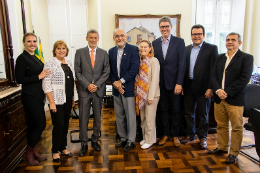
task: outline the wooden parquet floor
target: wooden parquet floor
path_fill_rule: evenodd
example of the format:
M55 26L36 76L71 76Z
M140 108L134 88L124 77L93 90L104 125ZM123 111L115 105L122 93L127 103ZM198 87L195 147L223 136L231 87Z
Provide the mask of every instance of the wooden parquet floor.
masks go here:
M227 155L216 156L207 154L207 150L199 150L198 139L178 148L173 147L172 141L168 141L165 145L160 147L155 145L146 150L141 150L139 143L136 143L136 148L128 152L124 152L122 148L115 148L114 144L116 143L114 108L104 108L102 111L102 125L101 129L102 135L99 142L101 146L101 152L94 151L90 143L88 151L85 157L78 157L79 152L81 147L80 143L70 143L68 136L68 149L73 153L73 157L67 157L61 156L62 162L60 163L53 163L52 160L51 146L52 134L52 125L49 116L49 112L46 112L47 118L47 125L37 146L39 153L42 153L48 157L47 161L43 161L37 166L27 166L25 161L21 161L18 166L14 169L13 173L49 173L60 172L64 173L71 172L81 173L86 172L112 172L116 173L127 172L135 172L139 173L143 172L147 173L158 172L167 172L204 173L227 173L225 172L236 173L240 172L253 173L260 172L259 165L250 160L246 157L242 155L239 155L239 159L237 164L232 164L228 165L224 163ZM244 131L243 145L253 144L254 140L252 132ZM216 134L209 134L207 140L209 149L214 149L216 146ZM78 120L70 119L69 131L79 129ZM258 158L254 147L250 149L245 149L243 150L257 158ZM89 134L90 137L91 132Z

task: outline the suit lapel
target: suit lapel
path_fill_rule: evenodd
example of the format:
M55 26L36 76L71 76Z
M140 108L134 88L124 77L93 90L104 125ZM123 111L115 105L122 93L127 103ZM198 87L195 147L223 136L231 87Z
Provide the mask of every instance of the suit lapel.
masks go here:
M202 45L202 46L198 54L197 58L195 62L194 68L195 70L195 68L198 63L198 62L200 59L203 53L206 49L207 45L204 41Z
M241 54L241 52L242 51L238 50L235 55L232 59L228 66L226 67L228 68L236 61L238 60Z
M122 55L120 66L120 74L121 74L123 67L124 64L126 60L126 58L128 55L128 47L127 43L126 43L123 54ZM120 75L119 75L120 77L122 76Z
M100 56L100 52L98 47L97 46L95 60L94 69L95 71L95 67L96 69L98 62L99 64L100 58L99 59Z
M113 59L115 60L111 61L115 64L112 66L116 67L115 70L116 68L115 73L116 71L116 76L118 76L117 63L117 54L118 48L117 45L113 51L113 56L114 54Z
M190 45L187 53L189 54L185 56L187 56L187 63L186 61L187 67L186 67L189 71L190 65L190 58L192 47L192 45Z
M89 53L89 49L88 46L87 46L84 52L85 54L85 56L87 60L87 62L90 66L92 71L93 71L93 68L91 62Z
M169 53L171 47L172 49L174 42L174 38L171 34L171 37L168 47L165 59L166 62L168 56L167 56ZM161 47L162 47L162 46L161 45Z
M162 59L161 58L162 63L164 60L162 48L162 42L160 37L158 40L158 44L159 50L158 54L161 55ZM158 59L160 57L159 55Z

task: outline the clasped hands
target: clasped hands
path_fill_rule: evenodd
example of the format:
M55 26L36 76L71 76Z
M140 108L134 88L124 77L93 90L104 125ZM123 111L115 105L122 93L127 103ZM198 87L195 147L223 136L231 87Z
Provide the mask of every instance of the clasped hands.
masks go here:
M122 84L121 80L117 80L119 81L115 81L113 84L113 85L121 94L125 94L123 93L125 92L123 88L125 88Z
M224 99L226 99L228 95L227 94L223 89L221 89L217 91L217 94L219 98L223 100Z
M92 83L86 88L92 93L97 91L97 86Z

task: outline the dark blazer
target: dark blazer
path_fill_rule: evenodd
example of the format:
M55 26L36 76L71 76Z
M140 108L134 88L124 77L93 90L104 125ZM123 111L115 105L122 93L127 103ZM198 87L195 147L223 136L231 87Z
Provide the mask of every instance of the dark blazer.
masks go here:
M194 68L193 73L193 81L194 91L197 93L195 94L204 95L207 89L212 89L211 85L210 74L212 69L215 62L215 60L218 54L218 50L216 45L208 44L210 43L203 42L202 46L197 57ZM190 57L192 48L192 44L188 46L186 46L186 68L184 84L184 94L185 92L185 88L187 85L189 77L190 69Z
M42 72L44 65L36 56L31 56L28 52L24 50L22 54L20 54L16 60L15 73L17 83L22 84L22 92L30 95L36 98L41 101L44 101L45 95L42 88L42 80L39 80L39 79L38 75Z
M238 50L234 57L232 59L225 71L225 83L224 90L228 95L226 99L225 99L227 103L236 106L244 106L245 102L245 97L246 87L250 79L252 73L253 65L253 56L251 55ZM221 89L223 74L227 57L224 55L226 54L222 54L217 57L214 67L212 71L212 85L214 93L214 101L217 103L221 103L221 100L215 93L218 89Z
M110 49L109 51L109 55L110 69L111 67L110 74L110 79L112 84L116 81L120 80L122 77L125 81L124 86L125 93L123 95L126 97L133 97L135 96L134 91L135 75L136 76L139 70L139 65L140 61L139 52L137 47L126 43L122 57L121 61L120 70L120 78L118 77L117 64L117 55L118 47L116 46ZM113 95L118 96L119 96L119 91L113 87Z
M159 60L160 66L160 85L165 84L167 90L174 90L176 84L183 85L183 83L185 72L186 63L185 52L185 44L183 39L178 37L172 36L171 34L171 37L165 60L163 59L162 44L161 37L158 38L152 42L153 47L155 52L155 57Z
M96 92L99 97L104 97L106 92L106 88L105 81L108 79L110 71L109 62L108 56L106 51L102 49L97 47L96 52L94 69L93 70L89 53L89 50L88 45L87 47L81 48L76 51L75 58L75 65L74 63L75 74L79 82L78 90L79 96L80 97L87 97L88 94L91 94L87 88L94 80L94 86L95 84L98 88Z

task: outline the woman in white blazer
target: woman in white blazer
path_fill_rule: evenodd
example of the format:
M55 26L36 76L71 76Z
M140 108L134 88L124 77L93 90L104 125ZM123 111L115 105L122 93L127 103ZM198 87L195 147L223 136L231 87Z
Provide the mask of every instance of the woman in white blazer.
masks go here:
M135 91L136 111L138 115L140 113L141 120L141 124L143 139L140 143L142 149L146 149L152 146L156 141L156 115L157 105L159 101L160 94L159 79L160 68L159 61L154 56L154 50L151 43L145 39L140 42L139 49L140 61L139 72L136 77L135 86Z
M75 104L78 97L74 80L75 76L74 70L71 62L65 58L68 54L69 50L66 44L63 40L59 40L54 43L53 52L54 57L50 60L44 65L44 69L49 69L51 72L51 74L43 79L43 88L44 92L48 98L53 127L52 136L52 144L53 162L61 162L59 151L61 152L61 155L72 157L72 153L67 150L67 137L69 121L70 117L71 109Z

